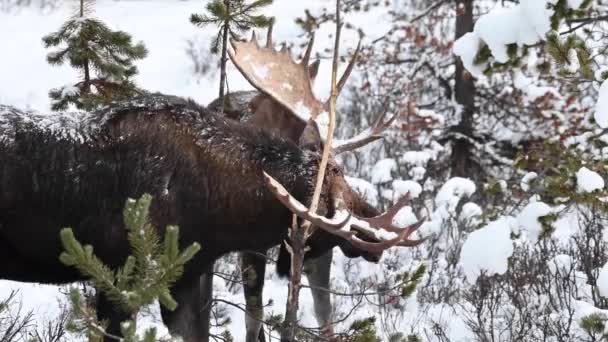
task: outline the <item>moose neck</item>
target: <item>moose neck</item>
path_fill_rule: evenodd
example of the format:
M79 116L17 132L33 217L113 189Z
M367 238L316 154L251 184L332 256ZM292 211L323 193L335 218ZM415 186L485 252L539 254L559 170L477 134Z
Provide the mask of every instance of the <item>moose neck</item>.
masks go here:
M287 228L291 223L291 212L281 204L266 186L263 175L264 171L281 182L300 202L308 204L313 193L319 160L318 154L299 148L296 144L260 129L207 113L199 121L191 123L189 131L193 148L196 152L196 164L192 169L196 170L184 184L188 184L184 189L204 199L205 220L222 227L214 233L213 238L221 241L235 249L268 248L281 242L287 235Z
M318 166L319 156L265 130L222 117L202 109L162 96L154 96L150 99L146 98L136 100L137 107L126 110L125 115L117 114L110 135L118 137L137 135L157 148L163 148L169 160L175 160L177 173L169 177L168 198L179 198L178 202L187 204L188 214L196 211L196 215L178 214L180 218L189 217L189 224L196 228L197 235L191 238L203 241L214 241L215 245L223 247L213 252L220 254L234 250L254 248L268 248L281 242L287 235L287 228L291 223L291 214L266 187L263 171L277 179L300 201L307 204L312 196Z
M206 168L211 172L221 171L223 180L227 177L234 177L231 183L236 183L241 191L252 187L258 190L265 187L263 179L263 171L279 180L300 199L305 201L312 193L320 159L318 154L301 148L287 139L278 136L264 129L245 124L207 113L191 132L199 151L199 162L202 168Z

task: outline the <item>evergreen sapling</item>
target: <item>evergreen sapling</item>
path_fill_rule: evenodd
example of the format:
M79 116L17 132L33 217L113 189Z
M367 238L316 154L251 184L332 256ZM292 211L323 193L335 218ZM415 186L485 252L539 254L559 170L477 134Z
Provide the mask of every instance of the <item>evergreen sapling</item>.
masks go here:
M65 22L59 30L42 38L45 48L58 48L48 53L47 58L48 63L52 65L62 65L67 62L74 68L80 71L83 78L77 83L52 89L49 93L52 103L52 110L65 110L71 104L80 109L91 110L111 101L125 98L141 93L130 78L138 73L134 61L144 58L147 54L147 50L142 42L134 44L130 35L122 31L114 31L101 21L91 17L92 0L80 0L80 5L77 15Z
M192 14L190 18L191 23L197 26L202 27L209 25L214 25L218 27L218 32L211 44L211 52L215 54L221 50L221 58L220 65L221 71L219 93L219 97L224 99L226 79L227 48L229 38L239 40L241 39L240 34L251 29L269 27L273 22L274 18L256 14L257 11L271 4L274 0L257 0L247 4L244 0L213 0L206 5L208 13L204 14Z
M94 255L93 246L80 244L75 237L71 228L64 228L59 234L65 251L60 256L61 262L68 266L75 267L92 282L97 291L101 291L112 301L131 314L132 320L121 323L121 328L124 341L156 341L156 332L150 328L141 338L137 336L135 318L142 307L152 304L156 300L170 310L174 310L178 305L171 295L169 289L182 275L184 266L200 249L200 244L194 243L180 253L178 243L179 230L177 226L168 226L165 232L165 239L161 242L154 227L149 222L149 207L152 199L150 195L145 194L138 200L128 199L123 213L129 243L132 248L132 255L128 256L121 269L113 271ZM107 335L87 306L83 304L79 291L72 290L70 296L74 314L87 329L90 335L100 336Z

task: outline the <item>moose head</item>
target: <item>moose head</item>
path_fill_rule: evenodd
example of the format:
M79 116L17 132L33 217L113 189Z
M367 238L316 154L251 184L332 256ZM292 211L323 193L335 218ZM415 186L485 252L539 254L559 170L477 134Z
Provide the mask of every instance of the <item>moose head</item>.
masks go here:
M318 72L319 62L310 63L314 39L314 34L310 39L301 62L296 62L292 59L290 49L283 46L279 52L274 48L271 25L268 31L265 45L260 46L255 31L249 41L231 40L232 49L229 54L232 61L241 73L261 94L254 97L249 103L251 115L247 120L253 124L277 132L293 141L297 141L304 148L320 151L323 146L323 141L318 126L324 127L329 114L329 100L324 102L317 99L312 90L312 84ZM269 176L265 175L267 184L283 204L299 217L312 223L335 237L329 239L322 234L312 235L308 241L309 253L313 258L316 250L320 253L338 244L345 254L352 257L361 256L370 261L378 261L382 251L393 246L415 246L423 240L409 240L410 235L419 227L419 223L404 229L393 226L392 220L399 210L408 203L408 197L403 199L385 213L381 215L361 198L347 183L336 161L332 158L328 169L326 198L320 214L311 213L305 206L298 202L277 182ZM339 142L331 147L333 156L344 152L350 151L382 138L382 132L390 126L399 114L395 114L387 120L380 115L370 128L351 139ZM360 41L344 73L337 84L338 93L342 90L355 65L360 47Z

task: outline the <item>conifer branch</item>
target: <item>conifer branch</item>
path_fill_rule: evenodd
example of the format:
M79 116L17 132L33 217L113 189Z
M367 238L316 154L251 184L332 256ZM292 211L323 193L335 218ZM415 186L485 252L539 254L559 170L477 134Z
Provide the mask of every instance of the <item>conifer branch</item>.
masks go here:
M179 230L177 226L168 226L165 231L164 240L161 242L157 234L157 229L149 223L149 210L152 199L151 195L145 194L138 200L128 199L123 212L128 241L132 249L132 255L128 256L120 269L113 271L94 255L93 247L89 245L82 245L76 238L71 228L63 228L60 233L60 239L65 251L59 257L60 261L68 266L74 267L93 282L95 288L134 317L141 307L152 304L156 299L169 310L175 310L178 304L168 291L183 273L184 265L193 258L200 249L200 245L196 243L179 252ZM97 321L92 321L89 313L80 301L79 294L72 293L71 298L74 311L85 323L89 330L97 334L106 334ZM141 339L136 336L136 321L122 322L121 329L125 341L156 341L156 330L148 330Z

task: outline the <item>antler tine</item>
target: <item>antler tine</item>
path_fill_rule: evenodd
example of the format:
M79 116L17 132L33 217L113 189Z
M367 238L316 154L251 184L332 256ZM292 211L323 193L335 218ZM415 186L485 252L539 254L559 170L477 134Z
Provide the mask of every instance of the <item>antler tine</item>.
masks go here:
M411 196L409 192L400 199L391 207L384 213L378 216L370 218L359 218L359 220L366 222L373 227L378 227L386 230L391 232L400 233L405 229L397 227L392 223L393 218L397 215L399 211L407 205L411 200Z
M332 232L338 231L348 223L351 218L350 213L343 218L341 217L337 217L333 220L313 213L296 199L292 197L286 189L276 180L265 172L264 171L264 176L266 183L269 188L282 204L299 217L310 222L314 225L329 231ZM347 231L342 231L346 233Z
M370 143L383 138L382 133L391 126L394 121L399 117L400 113L399 111L393 115L386 121L383 121L383 115L379 115L374 122L371 129L367 129L367 130L359 134L354 138L342 143L338 142L333 146L333 151L334 155L357 149Z
M354 246L372 253L379 253L385 250L396 246L411 247L419 245L427 239L411 240L408 237L419 228L424 221L422 220L415 224L401 230L397 237L391 239L378 242L370 242L364 241L354 235L349 240ZM353 225L355 229L359 227ZM363 230L364 234L367 231Z
M266 48L272 48L273 46L272 36L273 32L274 20L271 20L271 21L268 28L267 35L266 44Z
M398 111L385 122L383 121L384 115L382 114L378 115L376 119L373 124L373 131L378 134L383 132L385 130L398 118L401 113L402 112Z
M337 89L338 93L339 94L343 88L353 69L356 63L360 49L361 45L361 39L359 39L357 46L352 58L349 63L346 70L345 71L342 75L337 85Z
M313 46L315 38L315 34L314 31L311 35L311 37L307 45L306 51L303 58L301 62L301 64L306 66L307 69L308 67L308 65L312 51Z

